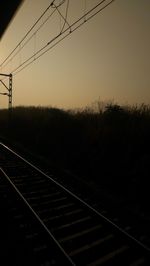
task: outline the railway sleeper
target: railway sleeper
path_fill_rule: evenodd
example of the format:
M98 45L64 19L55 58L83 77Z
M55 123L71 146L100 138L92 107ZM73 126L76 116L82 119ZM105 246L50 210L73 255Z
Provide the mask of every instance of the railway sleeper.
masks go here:
M91 243L91 245L88 245L74 251L69 254L78 266L80 262L84 261L84 264L82 265L87 265L92 263L95 261L103 258L109 256L110 253L116 255L116 252L117 250L122 253L123 252L130 247L124 243L118 243L116 240L116 239L113 234L111 234L95 242Z
M49 229L54 233L54 235L57 239L61 239L67 236L81 232L86 229L95 225L98 225L98 222L96 221L94 221L90 218L92 217L86 217L86 219L80 219L74 223L70 223L64 226L54 227Z
M43 220L46 224L47 223L52 226L62 226L67 224L70 223L74 222L79 219L86 217L85 212L84 214L83 210L80 209L72 212L66 213L59 215L51 216L44 218L43 216Z
M72 252L73 250L78 248L79 249L83 247L91 244L92 243L108 236L108 232L104 230L105 229L101 226L103 225L99 225L92 228L87 229L89 230L84 230L77 234L72 235L72 239L71 236L66 237L65 241L62 239L59 240L59 241L67 252Z

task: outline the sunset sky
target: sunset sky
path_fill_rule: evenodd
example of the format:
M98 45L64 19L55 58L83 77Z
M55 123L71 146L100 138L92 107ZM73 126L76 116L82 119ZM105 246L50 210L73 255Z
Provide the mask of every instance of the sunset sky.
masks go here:
M98 100L105 101L113 100L120 104L130 104L143 103L150 104L150 0L116 0L100 13L87 22L52 49L22 71L13 77L13 106L23 105L48 106L53 106L63 108L75 108L87 106ZM2 63L48 6L52 2L49 0L25 0L7 29L0 42L0 64ZM56 11L53 18L52 16L48 21L17 56L9 62L7 66L1 68L0 72L5 73L10 73L27 58L47 43L56 35L57 35L63 26L63 20ZM70 24L99 2L98 0L70 0L69 4L67 21ZM0 95L0 108L7 107L8 98L5 96ZM60 11L65 15L66 7L68 2L67 1L60 7ZM0 92L5 92L5 88L0 84ZM45 18L54 10L50 9ZM57 4L62 1L56 0Z

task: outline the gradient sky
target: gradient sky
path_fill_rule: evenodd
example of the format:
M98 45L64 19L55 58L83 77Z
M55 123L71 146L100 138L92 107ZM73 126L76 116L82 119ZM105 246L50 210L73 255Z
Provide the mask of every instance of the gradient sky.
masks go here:
M83 107L91 104L99 99L102 101L113 100L120 104L130 104L143 103L150 104L150 17L150 0L116 0L115 2L93 18L47 53L13 78L13 106L21 105L50 106L68 108ZM0 63L4 60L46 8L47 8L51 0L25 0L23 4L10 24L2 38L0 45ZM41 30L18 56L5 68L0 71L4 73L10 73L15 66L20 63L29 55L45 44L59 31L62 24L62 20L58 15L50 20L45 27ZM73 22L75 19L84 13L84 8L85 0L70 0L68 19L69 23ZM0 108L7 107L7 96L0 96ZM87 10L95 4L99 2L98 0L86 0ZM0 85L0 91L2 92L6 90ZM62 13L65 9L65 3L61 8Z

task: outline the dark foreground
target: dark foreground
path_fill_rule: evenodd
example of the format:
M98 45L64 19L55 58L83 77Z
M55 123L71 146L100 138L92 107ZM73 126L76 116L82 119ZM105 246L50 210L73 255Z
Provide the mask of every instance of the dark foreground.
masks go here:
M2 217L1 222L1 228L3 228L1 240L1 249L2 253L0 259L4 261L2 265L41 265L39 266L57 265L149 265L150 261L150 249L144 244L130 234L131 228L124 224L124 229L118 226L104 215L105 209L101 209L98 213L93 207L86 203L53 179L48 175L39 170L1 143L0 146L0 196L1 198L0 205ZM115 219L119 218L118 214Z
M149 204L150 200L149 186L150 168L150 142L149 138L150 134L150 107L143 105L140 107L129 107L123 108L117 105L109 105L102 111L101 109L94 111L90 109L79 111L66 111L54 108L38 108L32 107L26 108L22 107L14 108L11 114L6 110L0 110L0 135L4 141L22 153L26 154L28 158L39 165L44 169L49 168L51 172L54 176L58 176L59 181L68 186L89 200L93 201L97 204L102 203L109 208L112 213L119 210L122 216L126 210L129 214L124 217L128 217L128 221L136 225L138 231L140 226L146 228L145 233L146 235L149 226L150 218ZM133 221L135 216L136 218L137 224Z

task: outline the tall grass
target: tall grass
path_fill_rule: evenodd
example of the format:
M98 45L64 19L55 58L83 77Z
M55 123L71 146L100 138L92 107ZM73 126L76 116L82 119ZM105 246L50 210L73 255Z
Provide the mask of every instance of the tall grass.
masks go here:
M93 182L98 186L103 185L117 194L133 200L137 200L142 204L147 205L150 198L149 193L150 165L150 106L143 105L139 106L130 106L124 107L114 104L108 104L103 110L99 108L96 110L89 108L82 110L72 110L66 111L55 108L29 107L17 107L13 109L11 114L6 110L0 110L0 135L11 142L20 144L27 149L49 160L50 164L59 168L68 169L87 181Z

